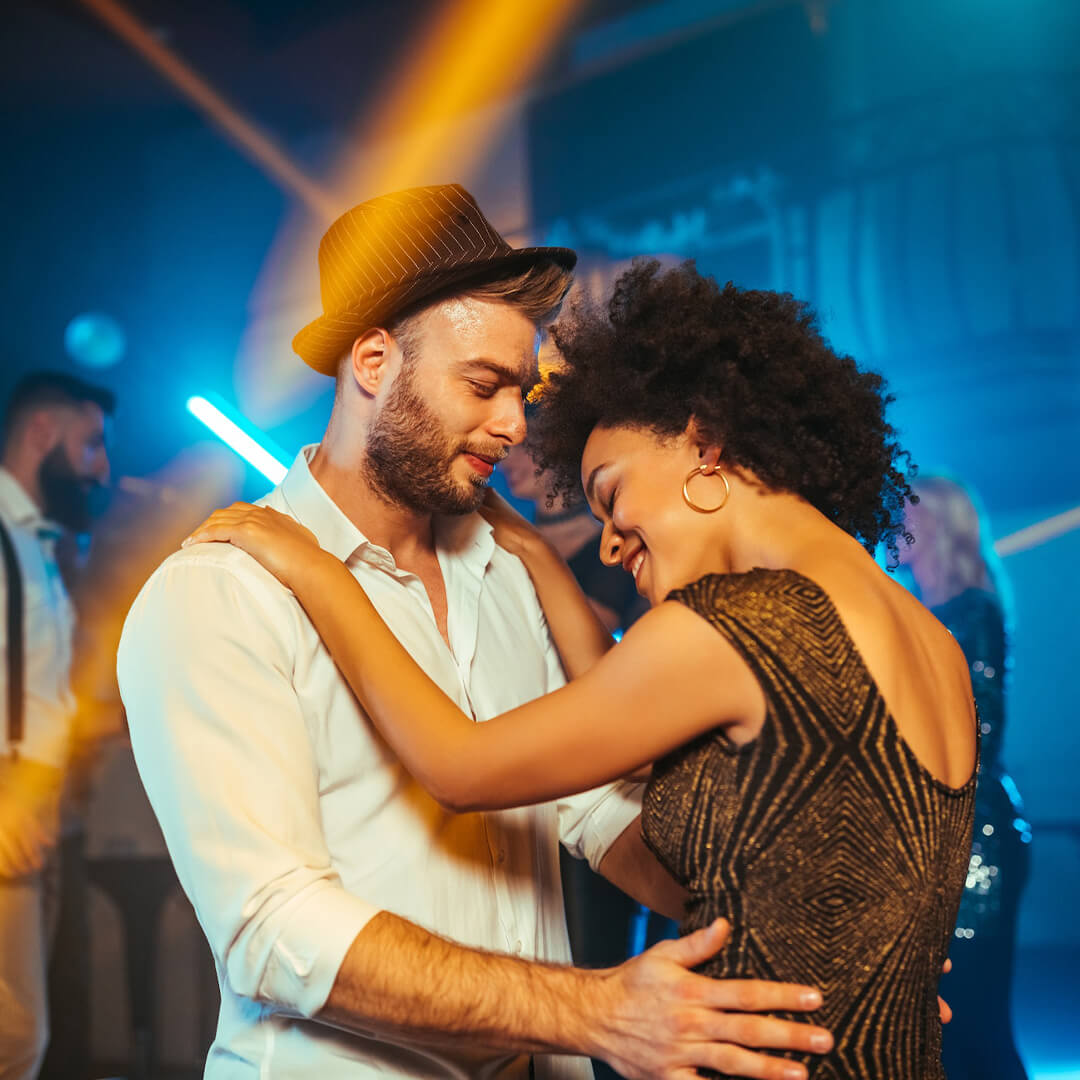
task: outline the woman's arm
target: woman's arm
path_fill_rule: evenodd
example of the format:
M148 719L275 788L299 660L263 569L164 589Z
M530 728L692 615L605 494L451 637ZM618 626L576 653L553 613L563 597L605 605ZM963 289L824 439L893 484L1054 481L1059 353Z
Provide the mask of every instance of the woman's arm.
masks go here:
M482 724L474 723L422 670L387 627L353 575L333 556L322 555L299 567L290 584L362 705L405 766L442 804L458 811L500 808L549 801L624 776L712 727L741 719L756 698L765 708L760 688L732 647L699 616L675 602L650 612L632 628L618 649L610 651L581 677L561 689ZM740 668L744 678L731 678Z
M232 509L216 513L191 539L229 541L247 550L293 590L367 713L410 772L441 804L458 811L501 808L547 801L621 777L711 728L739 722L761 723L766 709L761 688L733 646L695 613L675 602L662 604L638 621L618 648L611 650L581 677L559 690L479 725L473 721L429 678L389 630L355 578L340 561L319 549L308 531L289 518L264 508Z
M604 624L562 557L537 530L496 493L489 489L481 513L493 527L496 542L522 561L531 578L568 679L576 679L595 664L614 644L609 628Z

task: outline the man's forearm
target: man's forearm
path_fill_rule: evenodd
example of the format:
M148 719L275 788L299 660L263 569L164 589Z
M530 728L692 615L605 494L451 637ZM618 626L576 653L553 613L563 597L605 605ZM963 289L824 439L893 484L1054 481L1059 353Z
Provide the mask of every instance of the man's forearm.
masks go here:
M559 1052L586 1054L592 1052L590 1016L604 992L605 973L527 961L461 946L431 933L385 910L373 918L362 930L347 953L327 1002L317 1018L334 1026L394 1041L474 1049L482 1047L514 1053Z
M636 818L623 832L608 850L599 867L601 874L625 893L658 913L677 920L683 917L687 894L674 878L665 870L645 843L641 835L640 818Z
M426 1045L448 1049L512 1054L559 1052L603 1058L622 1075L642 1080L674 1080L706 1067L727 1075L755 1076L767 1080L806 1080L806 1067L762 1052L762 1048L820 1053L831 1048L829 1033L806 1023L752 1014L817 1009L822 997L810 988L748 979L716 980L692 972L725 944L729 928L722 920L677 941L665 941L614 969L591 971L529 962L456 945L388 912L379 912L357 936L343 962L327 1002L316 1018L328 1024L402 1045Z

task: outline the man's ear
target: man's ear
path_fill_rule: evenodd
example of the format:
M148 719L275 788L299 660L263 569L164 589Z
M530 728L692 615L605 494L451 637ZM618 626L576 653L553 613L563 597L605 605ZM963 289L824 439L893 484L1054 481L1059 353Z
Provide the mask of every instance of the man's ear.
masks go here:
M353 341L348 360L349 370L358 387L369 396L375 395L389 374L389 364L394 348L393 340L388 331L382 328L373 328Z
M38 454L43 455L49 453L61 439L61 423L57 408L40 408L31 413L26 421L26 428L28 440Z

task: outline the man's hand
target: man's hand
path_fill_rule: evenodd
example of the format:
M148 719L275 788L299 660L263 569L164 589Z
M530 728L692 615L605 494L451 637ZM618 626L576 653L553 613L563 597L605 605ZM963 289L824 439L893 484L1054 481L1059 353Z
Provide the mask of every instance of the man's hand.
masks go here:
M757 1051L776 1050L822 1053L832 1048L832 1037L824 1028L753 1014L776 1011L811 1011L821 1006L821 994L811 987L754 980L715 980L688 970L712 957L727 941L731 929L723 920L678 941L665 941L608 973L607 999L587 1022L596 1034L597 1042L590 1052L611 1064L620 1074L632 1080L688 1080L698 1075L696 1069L709 1068L729 1075L770 1080L805 1080L808 1072L801 1064Z
M479 512L492 527L493 537L498 544L510 553L521 557L532 544L542 542L538 530L493 489L489 488Z
M55 843L55 837L43 826L36 809L32 807L18 795L0 794L0 880L23 877L40 871L43 867L48 849Z

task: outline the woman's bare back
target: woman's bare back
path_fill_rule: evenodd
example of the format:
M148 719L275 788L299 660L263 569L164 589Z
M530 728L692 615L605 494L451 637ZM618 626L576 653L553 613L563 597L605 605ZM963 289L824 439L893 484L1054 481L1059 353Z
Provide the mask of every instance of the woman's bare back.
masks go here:
M825 590L888 706L898 730L921 763L941 782L954 788L963 786L972 774L975 758L975 730L974 707L967 663L953 636L918 600L860 551L851 556L814 560L798 570Z

